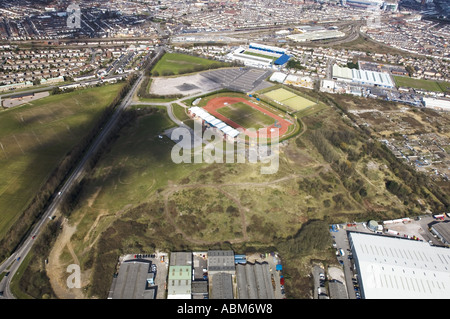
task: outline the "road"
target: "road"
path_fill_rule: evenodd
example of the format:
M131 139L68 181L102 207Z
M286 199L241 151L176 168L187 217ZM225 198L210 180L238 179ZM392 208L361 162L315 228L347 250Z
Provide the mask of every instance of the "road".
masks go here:
M39 221L33 227L31 234L9 258L0 265L0 273L9 270L9 275L4 277L0 283L0 292L4 292L0 299L13 299L15 298L10 289L11 280L17 272L22 262L30 251L35 240L34 236L38 237L41 230L46 224L51 221L51 217L55 215L69 190L81 179L85 171L85 168L92 155L96 152L111 130L116 124L121 114L132 102L133 96L138 89L145 74L140 71L138 78L128 93L123 99L121 103L116 109L109 121L103 128L84 156L70 176L64 183ZM153 59L158 58L159 54L156 54ZM163 47L157 50L163 50Z

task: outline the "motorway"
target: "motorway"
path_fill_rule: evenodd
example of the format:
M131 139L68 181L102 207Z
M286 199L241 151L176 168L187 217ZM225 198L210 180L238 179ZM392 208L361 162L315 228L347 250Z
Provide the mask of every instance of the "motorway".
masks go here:
M93 154L94 154L116 124L121 114L132 102L133 96L138 89L144 76L141 70L137 79L128 93L123 99L120 105L116 107L115 111L108 122L103 128L84 156L70 176L65 182L44 213L39 221L33 227L31 234L9 258L0 265L0 273L7 271L10 273L6 276L5 275L0 283L0 292L3 292L0 299L13 299L15 298L10 289L11 280L17 272L22 262L30 251L32 247L36 237L38 237L41 230L51 218L55 215L69 190L81 179L85 171L86 165ZM153 59L157 59L160 53L163 49L161 47Z

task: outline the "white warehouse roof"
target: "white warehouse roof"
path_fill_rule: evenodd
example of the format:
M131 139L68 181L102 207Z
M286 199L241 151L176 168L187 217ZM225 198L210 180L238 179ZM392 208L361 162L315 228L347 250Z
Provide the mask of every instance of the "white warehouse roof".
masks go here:
M352 69L345 67L341 67L336 64L334 64L332 69L333 77L346 80L350 80L353 82L357 83L370 85L374 85L391 88L396 87L392 79L388 73L363 70L356 69Z
M363 297L367 299L448 299L450 295L450 248L432 246L425 242L393 237L351 232L349 236L356 268L358 271Z

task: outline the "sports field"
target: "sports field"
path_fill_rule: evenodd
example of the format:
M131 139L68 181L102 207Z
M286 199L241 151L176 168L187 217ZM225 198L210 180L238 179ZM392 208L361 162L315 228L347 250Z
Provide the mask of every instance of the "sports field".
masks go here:
M257 131L256 135L260 137L270 138L274 129L278 129L278 136L281 137L286 134L293 123L286 120L280 116L259 105L253 103L244 98L223 96L213 98L207 102L207 105L203 107L207 112L216 117L235 129L243 129L246 135L253 137L255 136L251 129L255 129ZM267 131L260 129L267 128Z
M263 94L278 103L286 106L296 111L300 111L305 109L316 104L316 103L300 96L290 91L283 88L279 88L265 93Z
M450 84L449 82L440 82L431 80L419 79L412 78L404 76L394 76L395 83L397 87L406 87L426 90L436 92L445 92L449 90Z
M218 113L230 119L239 125L243 127L248 129L253 128L257 130L264 127L267 127L275 123L275 119L264 113L252 107L245 103L241 102L238 102L216 110Z
M152 69L152 73L156 72L160 75L164 76L169 75L175 75L188 73L195 72L208 69L212 66L224 66L228 64L189 55L177 53L165 53L162 57L156 64Z

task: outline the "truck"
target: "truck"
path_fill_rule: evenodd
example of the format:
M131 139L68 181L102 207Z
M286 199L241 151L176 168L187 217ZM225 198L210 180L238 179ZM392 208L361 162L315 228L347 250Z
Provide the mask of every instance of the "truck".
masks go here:
M441 214L437 215L433 215L433 219L434 218L438 220L444 220L445 216L444 214Z
M345 256L344 250L341 248L340 247L339 252L340 256Z

